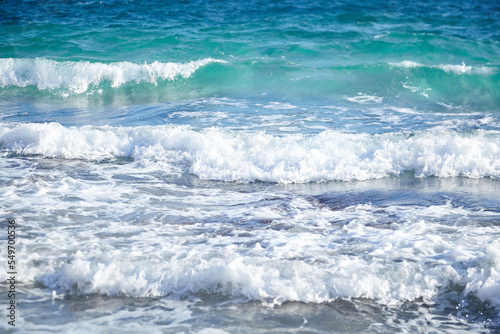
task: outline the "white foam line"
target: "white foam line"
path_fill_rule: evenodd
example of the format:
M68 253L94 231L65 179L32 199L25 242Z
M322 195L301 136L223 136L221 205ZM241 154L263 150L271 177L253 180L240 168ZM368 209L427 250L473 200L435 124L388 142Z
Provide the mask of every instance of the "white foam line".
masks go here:
M34 86L41 90L66 89L75 93L82 93L88 91L90 86L94 86L108 80L114 89L126 83L133 82L137 83L144 82L156 85L159 81L172 80L178 77L188 78L199 68L211 63L227 63L223 60L208 58L184 63L168 62L157 62L140 64L129 62L101 63L99 62L93 63L86 61L57 61L43 58L25 59L3 58L0 62L0 87L15 86L21 87Z
M451 72L458 75L464 74L473 75L481 75L486 76L494 74L495 70L491 67L483 66L468 66L464 63L461 65L448 64L440 65L425 65L411 61L405 60L398 63L389 63L390 66L398 67L411 68L419 68L421 67L436 68L440 69L446 72Z
M393 133L375 135L346 133L335 131L324 131L316 135L295 134L276 136L264 133L237 132L216 128L210 128L197 131L187 126L95 127L90 126L74 127L64 127L57 123L41 124L0 125L0 144L3 151L24 155L37 155L70 159L100 160L118 157L128 157L143 164L159 163L186 167L192 173L203 179L248 182L257 180L284 183L297 183L336 180L366 180L394 175L413 170L418 177L434 176L445 177L463 176L473 178L489 177L500 178L500 134L496 131L477 130L471 133L462 133L447 131L437 131L417 132L412 135Z

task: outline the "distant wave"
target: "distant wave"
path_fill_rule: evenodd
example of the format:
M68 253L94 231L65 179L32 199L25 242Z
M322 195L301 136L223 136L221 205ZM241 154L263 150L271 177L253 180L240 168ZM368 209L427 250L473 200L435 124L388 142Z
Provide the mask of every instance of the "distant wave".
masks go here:
M93 63L88 61L57 61L43 58L25 59L4 58L0 60L0 87L16 86L20 87L35 86L40 90L65 89L77 94L87 92L90 87L99 85L104 82L109 82L112 88L116 88L128 83L148 83L157 85L160 81L173 80L179 77L187 78L194 74L199 68L212 63L225 63L224 60L208 58L184 63L170 62L157 62L140 64L129 62L104 63L100 62Z
M0 147L4 154L35 155L54 158L98 160L127 157L144 164L159 163L181 166L202 179L244 182L261 181L283 183L299 183L338 180L342 181L375 179L413 171L417 177L435 176L442 177L455 177L460 176L474 178L490 177L500 179L500 132L479 130L468 133L461 133L446 131L424 131L411 134L392 133L376 135L343 133L338 131L327 131L311 136L299 135L274 136L264 133L235 132L216 128L210 128L199 131L186 126L98 127L89 126L75 127L65 127L57 123L32 124L0 125Z
M485 110L493 108L498 104L498 96L496 88L499 70L498 66L479 66L446 64L428 65L406 60L398 63L386 63L339 65L319 67L309 64L290 64L285 60L251 59L233 59L230 63L221 59L208 58L187 62L157 62L147 63L119 62L59 61L44 58L28 59L2 58L0 62L0 89L19 88L25 90L24 94L37 96L44 95L62 97L84 94L91 95L99 95L130 94L143 99L162 97L166 100L168 95L172 99L189 99L201 92L224 95L241 92L242 88L252 94L260 95L264 92L280 94L309 94L327 96L339 96L348 101L360 104L388 102L384 97L402 96L408 100L408 91L432 101L443 102L456 105L463 104L484 105ZM334 87L347 87L354 85L372 90L376 86L379 93L364 90L363 94L353 97L344 89ZM274 110L296 108L292 105L277 104L263 107ZM211 64L218 64L224 67L211 71L202 69ZM127 91L127 86L141 88L134 91ZM456 74L464 77L459 83L455 79ZM389 96L384 96L385 92L391 92ZM492 80L482 80L485 76ZM189 80L181 83L179 79ZM476 94L469 94L473 89Z
M398 63L390 63L388 64L395 67L412 68L422 68L420 67L436 68L442 70L446 72L450 72L459 75L463 74L474 75L482 75L486 76L495 74L495 70L493 67L481 66L466 66L465 62L460 65L449 64L433 65L426 65L411 61L406 60Z

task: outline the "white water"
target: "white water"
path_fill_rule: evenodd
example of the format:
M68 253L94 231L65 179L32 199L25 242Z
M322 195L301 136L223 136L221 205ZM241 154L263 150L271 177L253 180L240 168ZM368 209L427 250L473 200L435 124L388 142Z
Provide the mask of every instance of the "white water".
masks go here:
M26 283L40 282L58 294L85 295L98 293L111 296L158 297L174 294L187 295L200 292L247 298L272 305L290 301L322 303L342 298L368 298L385 305L393 305L422 298L429 303L453 284L465 287L464 295L471 294L500 309L500 232L492 225L479 222L491 222L498 218L498 213L481 208L465 208L450 202L426 206L416 205L374 205L365 197L366 204L348 205L341 209L322 204L310 197L296 196L283 202L289 193L264 191L252 192L224 191L217 189L196 189L155 182L150 176L136 173L127 166L94 169L100 180L89 182L70 176L69 170L82 168L77 165L67 171L55 173L46 168L38 168L28 175L16 176L17 182L6 188L5 201L14 210L21 206L20 199L32 201L34 213L43 211L46 218L52 217L52 222L30 218L18 221L32 232L43 231L43 235L23 239L20 263L20 279ZM112 175L135 175L136 181L122 183Z
M421 131L410 134L392 133L373 135L359 133L353 134L336 131L324 131L316 135L297 134L278 136L264 133L238 132L215 128L196 130L188 126L184 126L96 127L92 126L74 127L64 127L58 123L0 125L0 144L4 154L13 153L21 155L39 155L53 158L99 160L126 157L142 164L159 163L175 168L187 168L189 172L203 179L248 182L256 180L283 183L298 183L337 180L345 181L374 179L413 171L417 177L437 176L441 177L500 178L500 132L479 130L466 133L447 131Z
M161 81L171 81L177 78L188 78L200 68L211 63L225 63L223 60L208 58L184 63L170 62L156 62L140 64L128 62L102 63L93 63L86 61L56 61L44 58L26 59L2 58L0 62L0 87L16 86L20 87L35 86L40 90L66 89L77 94L89 91L89 87L95 87L104 82L110 82L111 87L116 88L128 83L139 83L143 82L156 85Z
M410 68L420 68L422 67L435 68L458 75L466 74L469 75L478 75L487 76L492 75L497 73L493 67L483 66L471 66L464 63L460 65L451 64L431 65L426 65L412 61L407 60L397 63L390 63L389 65L397 67Z

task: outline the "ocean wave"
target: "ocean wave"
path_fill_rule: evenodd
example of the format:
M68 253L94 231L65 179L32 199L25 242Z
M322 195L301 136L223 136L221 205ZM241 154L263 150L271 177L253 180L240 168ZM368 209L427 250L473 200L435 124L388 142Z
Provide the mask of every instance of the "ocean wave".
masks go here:
M498 98L495 88L498 80L498 66L477 66L445 64L437 65L425 65L410 61L395 63L379 63L325 66L321 67L306 62L292 65L285 59L279 60L232 58L230 63L221 59L208 58L187 62L156 62L148 63L118 62L60 61L42 58L32 59L0 59L0 89L5 98L25 96L29 99L49 97L80 97L87 94L89 99L106 103L123 100L148 102L182 100L220 96L230 97L240 96L241 91L246 91L250 97L263 95L298 97L310 95L344 100L359 104L390 103L393 99L420 104L423 96L427 101L468 106L489 111L496 107ZM273 110L287 110L301 107L300 105L281 102L270 102L262 108ZM459 83L455 79L456 74L464 77ZM352 91L348 87L359 87Z
M240 132L214 128L197 130L190 127L169 125L130 127L93 126L65 127L57 123L28 123L15 125L0 124L0 147L4 154L35 155L52 158L98 160L126 157L142 164L153 164L158 163L181 166L191 173L203 179L226 181L248 182L259 181L285 183L301 183L337 180L344 181L373 179L413 172L418 177L435 176L439 177L500 178L500 132L492 130L479 130L466 133L447 131L423 131L410 134L390 133L376 135L344 133L337 131L325 131L316 135L304 135L300 134L277 136L259 132Z
M148 83L156 85L162 81L171 81L177 78L187 78L194 74L199 68L212 63L225 63L224 60L209 58L182 63L174 62L156 62L140 64L129 62L123 62L107 63L83 61L57 61L43 58L25 59L4 58L0 60L0 84L2 88L13 86L22 87L35 86L40 90L50 90L63 89L77 94L89 91L89 87L96 87L104 82L109 82L112 88L117 88L128 83Z

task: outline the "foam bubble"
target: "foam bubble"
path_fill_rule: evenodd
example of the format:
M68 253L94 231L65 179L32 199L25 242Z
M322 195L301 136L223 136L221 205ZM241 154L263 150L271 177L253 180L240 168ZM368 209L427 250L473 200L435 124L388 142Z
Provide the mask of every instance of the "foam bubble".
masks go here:
M128 83L150 83L156 85L162 81L171 81L178 77L188 78L200 68L211 63L226 63L222 60L209 58L184 63L168 62L157 62L140 64L129 62L101 63L93 63L86 61L57 61L43 58L25 59L4 58L0 60L0 87L16 86L20 87L35 86L41 90L65 89L77 94L87 92L91 86L96 86L104 82L109 82L114 89Z

